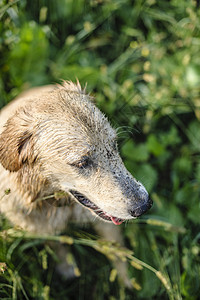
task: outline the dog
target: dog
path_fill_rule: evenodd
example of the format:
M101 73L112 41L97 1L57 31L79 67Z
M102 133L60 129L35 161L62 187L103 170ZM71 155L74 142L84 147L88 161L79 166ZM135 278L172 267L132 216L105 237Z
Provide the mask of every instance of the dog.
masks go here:
M98 230L108 239L116 235L116 239L121 240L115 225L119 225L125 221L139 217L152 206L152 202L144 186L127 171L119 155L117 147L117 135L105 116L95 105L91 96L81 87L79 82L75 83L65 81L61 84L36 88L24 93L1 110L0 117L0 210L13 224L32 232L41 233L58 233L64 230L69 222L74 221L79 223L91 222L97 225Z

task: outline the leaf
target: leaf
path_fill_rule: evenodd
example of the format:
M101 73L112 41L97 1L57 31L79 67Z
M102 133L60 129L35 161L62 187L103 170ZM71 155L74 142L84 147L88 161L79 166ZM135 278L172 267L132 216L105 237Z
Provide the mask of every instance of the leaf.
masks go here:
M128 140L123 146L121 150L123 156L129 159L134 161L139 162L147 161L149 155L147 147L145 143L137 144L139 145L134 144L133 140Z
M164 153L164 148L160 141L159 141L155 135L151 134L150 136L149 134L147 141L147 145L149 152L156 156L159 156Z

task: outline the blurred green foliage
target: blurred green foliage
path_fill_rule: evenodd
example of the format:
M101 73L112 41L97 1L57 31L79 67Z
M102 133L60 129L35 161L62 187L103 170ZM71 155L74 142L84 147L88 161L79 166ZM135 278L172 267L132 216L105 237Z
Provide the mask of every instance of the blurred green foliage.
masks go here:
M130 274L135 290L128 291L114 279L109 280L112 267L109 263L110 257L100 250L99 241L95 239L88 248L87 241L71 246L82 274L79 279L67 283L55 277L53 270L57 255L44 245L44 241L36 237L10 236L7 231L8 226L5 220L1 219L0 262L6 263L7 269L0 274L0 298L12 299L134 299L199 299L200 293L200 159L199 151L200 141L200 12L198 2L179 0L164 1L152 0L89 0L65 0L55 1L47 0L0 1L0 108L25 89L32 86L58 82L62 79L79 80L83 86L87 83L87 90L95 95L97 104L109 117L114 126L118 129L120 152L127 167L132 174L145 185L154 201L154 206L147 216L124 225L123 229L127 249L134 251L134 257L142 262L139 266L130 258ZM153 275L151 268L160 272ZM76 235L73 230L67 234Z

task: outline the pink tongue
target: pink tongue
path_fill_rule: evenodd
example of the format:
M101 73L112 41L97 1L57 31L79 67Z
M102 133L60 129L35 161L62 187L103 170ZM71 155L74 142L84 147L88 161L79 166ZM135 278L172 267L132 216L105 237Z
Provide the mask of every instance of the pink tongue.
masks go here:
M120 219L115 217L111 217L112 222L116 225L119 225L123 223L123 220Z

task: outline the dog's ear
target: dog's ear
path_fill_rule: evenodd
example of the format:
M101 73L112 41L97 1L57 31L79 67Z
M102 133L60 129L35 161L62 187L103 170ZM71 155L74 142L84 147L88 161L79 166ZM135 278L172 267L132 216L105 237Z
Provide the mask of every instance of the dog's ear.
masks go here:
M22 112L17 113L7 121L4 131L0 135L0 162L4 168L12 172L17 171L26 163L31 164L34 160L34 150L33 127L33 123L31 119L29 114L24 111L20 111Z

